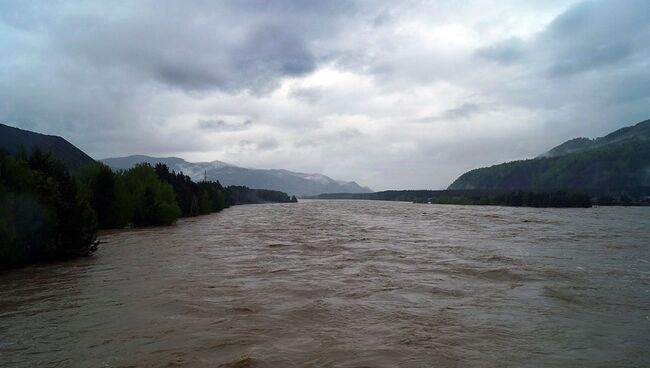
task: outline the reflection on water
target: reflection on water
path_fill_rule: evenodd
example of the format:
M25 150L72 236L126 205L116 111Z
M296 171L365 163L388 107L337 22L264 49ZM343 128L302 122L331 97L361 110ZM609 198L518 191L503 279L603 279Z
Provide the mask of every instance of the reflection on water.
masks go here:
M34 367L47 366L123 367L128 366L288 367L322 366L351 367L583 366L636 367L650 365L650 208L539 209L421 205L406 203L358 201L304 201L298 204L236 206L218 214L185 220L172 227L116 232L102 236L104 243L94 257L55 265L32 267L0 274L0 366Z

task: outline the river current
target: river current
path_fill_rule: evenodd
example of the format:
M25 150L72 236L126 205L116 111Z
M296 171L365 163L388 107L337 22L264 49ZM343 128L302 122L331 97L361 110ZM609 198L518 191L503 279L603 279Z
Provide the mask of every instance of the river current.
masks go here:
M178 221L175 226L103 233L99 250L93 257L50 265L41 265L0 273L0 367L505 367L649 367L650 357L650 208L545 209L436 205L372 201L303 201L298 203L235 206L220 213Z

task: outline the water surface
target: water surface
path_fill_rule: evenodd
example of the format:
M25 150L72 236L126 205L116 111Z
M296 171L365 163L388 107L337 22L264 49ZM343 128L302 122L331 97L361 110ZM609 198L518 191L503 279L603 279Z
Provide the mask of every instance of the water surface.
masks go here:
M104 242L94 257L59 264L30 267L0 274L0 366L105 367L153 366L258 367L501 367L505 366L650 367L650 208L539 209L495 207L419 205L408 203L368 201L304 201L300 203L236 206L218 214L182 220L172 227L113 232L102 236Z

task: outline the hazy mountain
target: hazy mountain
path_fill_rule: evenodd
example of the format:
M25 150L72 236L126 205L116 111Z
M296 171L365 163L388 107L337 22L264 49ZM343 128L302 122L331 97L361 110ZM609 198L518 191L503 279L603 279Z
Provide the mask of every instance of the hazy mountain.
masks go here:
M307 196L325 193L345 192L356 193L362 193L373 192L370 188L362 187L355 182L338 181L321 174L309 174L277 169L253 169L240 167L219 161L191 163L180 158L172 157L161 158L139 155L124 157L103 159L102 162L115 169L127 169L133 167L136 163L146 162L153 165L160 162L166 164L172 171L181 171L195 180L202 180L206 174L208 180L218 180L223 185L243 185L253 188L260 188L283 191L291 195L302 196Z
M583 150L588 149L593 145L594 140L587 138L582 137L578 138L572 139L562 144L557 146L550 150L538 156L538 158L549 157L557 157L576 152Z
M559 145L538 157L557 157L577 152L585 151L623 142L648 142L650 139L650 120L646 120L633 126L623 128L618 130L603 137L592 139L582 137L573 139Z
M34 149L38 148L45 152L50 151L57 158L64 162L70 170L75 170L86 164L94 161L91 157L64 139L58 136L46 135L25 130L1 124L0 125L0 148L13 155L22 150L29 155Z
M578 188L597 190L617 190L626 188L650 186L650 119L632 126L620 129L606 136L594 139L578 138L570 140L533 159L510 162L470 171L462 175L450 185L448 189L531 189L540 190Z

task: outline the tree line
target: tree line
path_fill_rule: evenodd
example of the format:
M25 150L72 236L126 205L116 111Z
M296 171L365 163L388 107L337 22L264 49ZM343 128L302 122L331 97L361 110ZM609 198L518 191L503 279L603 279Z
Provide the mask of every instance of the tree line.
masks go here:
M164 164L151 165L144 163L127 170L114 171L100 162L93 162L72 175L64 164L50 154L36 150L28 157L23 153L15 157L0 151L0 269L29 263L62 259L91 254L97 247L97 229L169 225L181 217L196 216L216 212L235 204L270 202L296 202L295 196L291 198L285 193L276 191L251 189L246 187L224 187L218 182L208 181L194 182L186 175L172 171Z
M551 191L527 190L479 189L419 190L392 190L369 193L331 193L310 197L318 199L351 199L397 201L406 201L418 203L452 204L465 205L491 205L537 207L554 207L558 208L567 207L616 206L650 206L650 187L639 186L616 190L605 191L595 190L585 190L577 188L561 189Z
M445 204L470 205L492 205L503 206L526 207L545 207L568 208L587 208L592 206L591 199L589 195L579 190L544 192L523 191L519 190L501 194L486 194L475 196L468 195L446 196L440 196L416 200L415 202L422 203Z

